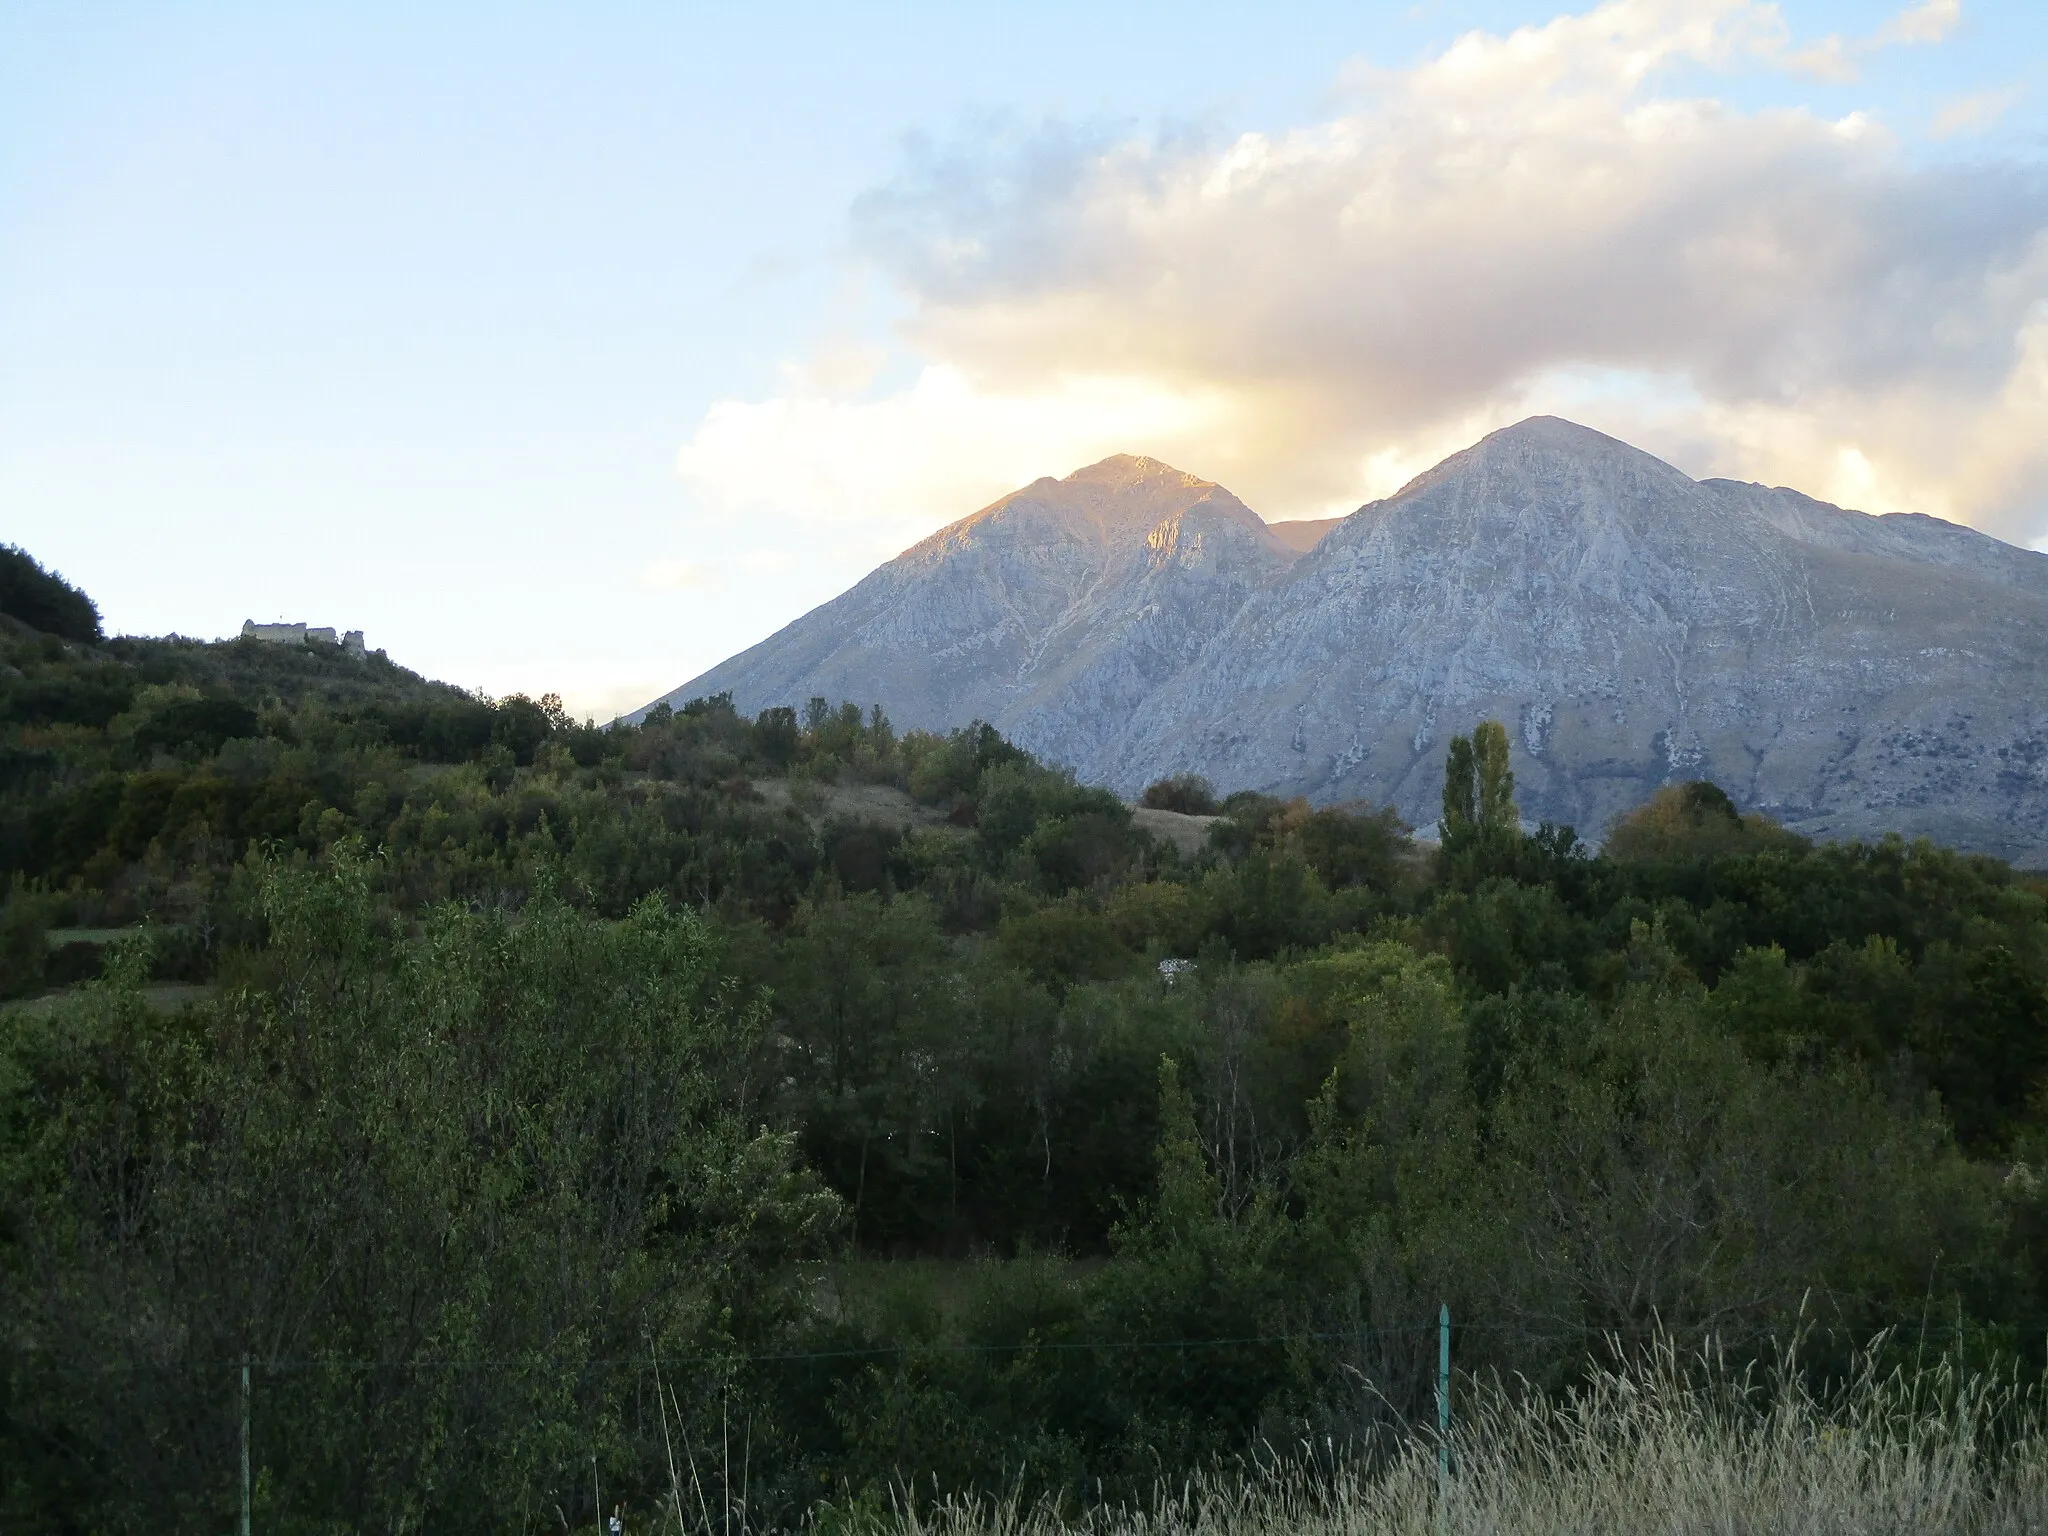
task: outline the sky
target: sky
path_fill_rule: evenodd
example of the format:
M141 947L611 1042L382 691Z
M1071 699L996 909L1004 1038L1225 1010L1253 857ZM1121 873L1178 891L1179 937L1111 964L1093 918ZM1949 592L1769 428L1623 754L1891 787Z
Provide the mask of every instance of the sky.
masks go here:
M1766 480L1875 512L1922 511L2048 548L2048 6L2016 0L1890 4L1629 0L1572 11L1513 4L734 4L0 4L0 532L89 590L114 633L228 636L248 618L358 627L402 665L494 695L553 692L600 720L646 702L775 630L926 534L1033 479L1132 451L1223 482L1270 521L1347 513L1499 425L1548 411L1621 436L1695 474Z

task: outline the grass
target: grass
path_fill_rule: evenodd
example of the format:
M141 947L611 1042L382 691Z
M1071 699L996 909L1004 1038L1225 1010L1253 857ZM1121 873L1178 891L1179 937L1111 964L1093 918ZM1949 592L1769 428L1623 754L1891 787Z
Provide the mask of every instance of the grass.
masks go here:
M1071 1511L999 1500L898 1501L893 1513L864 1527L895 1536L1368 1536L1696 1536L2005 1536L2048 1531L2048 1449L2041 1440L2037 1395L1989 1377L1962 1377L1945 1364L1910 1374L1866 1365L1839 1390L1816 1396L1787 1368L1762 1381L1666 1350L1636 1371L1601 1373L1568 1397L1549 1398L1497 1388L1469 1393L1452 1440L1452 1473L1440 1484L1437 1441L1419 1433L1394 1442L1369 1461L1317 1468L1315 1457L1273 1458L1239 1476L1217 1476L1159 1490L1144 1506Z
M144 929L139 926L115 928L99 927L53 928L46 931L45 943L54 950L74 943L102 947L118 943L142 933Z
M166 1015L175 1014L188 1005L207 1000L218 994L219 987L210 983L152 982L139 988L143 1002L155 1012ZM14 1009L33 1017L47 1017L77 993L77 987L63 987L30 997L0 1003L0 1008Z

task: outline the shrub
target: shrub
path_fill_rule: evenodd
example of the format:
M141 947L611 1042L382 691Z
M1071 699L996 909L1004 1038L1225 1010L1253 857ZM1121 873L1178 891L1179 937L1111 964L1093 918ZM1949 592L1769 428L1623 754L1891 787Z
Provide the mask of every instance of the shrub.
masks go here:
M1219 812L1220 804L1213 787L1205 777L1191 773L1181 773L1157 780L1146 788L1141 798L1141 805L1149 809L1165 810L1191 815L1213 815Z
M14 683L0 694L0 721L24 724L63 724L101 728L127 707L132 695L121 680L57 673L33 677Z
M179 699L160 708L136 730L136 744L146 750L157 748L172 749L190 745L207 754L216 751L226 740L253 737L259 732L259 722L255 711L239 701L226 698Z
M1655 862L1731 856L1797 845L1799 840L1760 814L1743 815L1726 793L1712 782L1703 780L1663 786L1645 803L1616 818L1609 831L1603 851L1611 858L1634 862Z
M49 899L25 888L18 878L4 907L0 907L0 997L15 997L34 991L43 984L48 962L46 935L50 922Z

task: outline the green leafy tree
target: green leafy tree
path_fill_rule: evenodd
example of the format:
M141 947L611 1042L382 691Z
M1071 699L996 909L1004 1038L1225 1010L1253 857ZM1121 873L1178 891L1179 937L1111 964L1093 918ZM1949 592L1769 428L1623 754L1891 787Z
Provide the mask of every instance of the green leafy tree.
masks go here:
M1494 1227L1474 1205L1477 1115L1467 1077L1467 1038L1452 970L1442 957L1420 955L1403 943L1378 941L1336 949L1303 964L1303 980L1342 1034L1336 1059L1309 1107L1311 1136L1292 1166L1293 1187L1304 1209L1295 1282L1317 1330L1337 1341L1326 1364L1340 1380L1372 1381L1377 1389L1348 1404L1353 1429L1375 1422L1390 1404L1409 1412L1427 1407L1433 1365L1425 1324L1445 1300L1463 1313L1475 1295L1473 1281L1495 1258ZM1347 1395L1340 1392L1325 1409L1334 1412Z
M1487 1270L1486 1310L1520 1325L1532 1350L1548 1349L1555 1369L1604 1336L1643 1349L1664 1332L1711 1332L1731 1348L1748 1347L1793 1324L1809 1291L1823 1287L1833 1318L1861 1330L1901 1314L1933 1276L1952 1293L1984 1282L1994 1272L2000 1219L1990 1185L1960 1157L1943 1124L1921 1104L1888 1105L1859 1071L1830 1063L1798 1071L1764 1068L1717 1027L1697 987L1636 986L1577 1040L1529 1042L1489 1120L1488 1199L1503 1249Z
M1142 806L1193 815L1215 815L1220 809L1220 802L1209 780L1199 774L1181 773L1159 779L1146 787L1140 801Z
M1446 848L1518 831L1520 816L1514 797L1514 782L1506 730L1498 721L1483 721L1469 737L1454 736L1447 751L1440 832Z
M0 1338L21 1385L4 1404L10 1526L111 1530L219 1530L232 1507L237 1425L229 1368L253 1360L262 1520L271 1529L438 1527L449 1531L527 1529L554 1502L587 1518L591 1457L612 1485L656 1464L661 1432L643 1359L673 1357L685 1432L704 1435L704 1405L735 1389L729 1358L774 1346L800 1300L790 1265L837 1223L837 1204L798 1165L793 1136L762 1129L748 1083L760 1081L758 1019L734 1007L703 923L647 900L619 924L591 920L543 890L518 917L440 908L407 934L375 899L371 867L344 846L321 868L266 867L259 890L273 982L169 1021L154 1016L140 990L144 955L45 1018L11 1024L0 1085ZM15 1476L22 1452L33 1452L32 1488ZM774 1422L754 1408L757 1435L773 1440Z
M1480 829L1487 833L1513 832L1519 829L1520 813L1514 798L1514 777L1510 764L1509 740L1504 725L1495 721L1485 721L1476 727L1471 738L1476 782L1477 822Z
M4 905L0 907L0 998L19 996L33 991L43 983L48 964L47 932L50 914L48 898L25 887L18 876Z
M1800 840L1759 814L1743 815L1724 791L1705 780L1663 786L1642 805L1617 817L1609 830L1603 850L1609 858L1637 862L1724 857L1799 846Z
M1124 1452L1135 1462L1164 1446L1182 1460L1196 1460L1244 1439L1288 1377L1286 1354L1271 1340L1284 1333L1290 1298L1274 1280L1287 1225L1271 1185L1234 1211L1202 1145L1198 1108L1171 1056L1160 1059L1156 1202L1143 1218L1119 1232L1118 1263L1100 1278L1092 1304L1104 1336L1166 1346L1131 1351L1113 1373L1101 1372L1096 1419L1121 1426L1122 1435L1098 1428L1102 1440L1124 1439Z
M14 545L0 545L0 611L35 629L69 640L91 643L101 639L101 618L96 605L86 594L43 566L25 551Z
M1474 755L1470 738L1454 735L1447 750L1439 835L1445 846L1469 840L1478 825L1478 803Z

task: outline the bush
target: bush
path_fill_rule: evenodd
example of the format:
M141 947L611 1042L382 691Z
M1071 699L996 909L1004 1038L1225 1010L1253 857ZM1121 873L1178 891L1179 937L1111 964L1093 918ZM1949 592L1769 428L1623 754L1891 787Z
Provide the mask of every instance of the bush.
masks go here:
M26 889L18 879L5 906L0 908L0 997L17 997L37 990L44 982L48 961L46 934L51 913L49 899Z
M1737 856L1778 847L1795 847L1801 841L1760 814L1743 815L1725 792L1712 782L1703 780L1664 786L1642 805L1617 817L1609 830L1603 852L1612 859L1633 862L1656 862Z
M520 693L500 701L492 731L492 742L508 749L519 766L530 766L540 745L550 737L558 723L547 707L548 699L537 702Z
M59 673L37 676L13 683L0 697L0 721L30 725L61 724L100 728L129 706L131 694L122 681Z
M666 1427L647 1398L649 1358L666 1358L682 1435L702 1437L705 1401L723 1407L720 1356L776 1351L802 1306L794 1260L815 1251L837 1222L837 1205L797 1163L792 1138L761 1128L758 1020L731 1005L706 925L650 899L608 924L540 896L513 918L445 907L403 933L371 894L372 867L342 850L323 866L251 866L280 986L230 994L179 1020L150 1013L133 958L111 957L109 980L0 1034L0 1339L9 1356L9 1393L0 1417L0 1523L9 1529L204 1530L223 1525L240 1421L220 1363L254 1356L263 1527L299 1530L413 1526L453 1532L527 1528L537 1489L568 1503L597 1456L608 1487L656 1461ZM323 1366L375 1351L376 1371Z
M1144 789L1140 804L1145 808L1171 811L1191 815L1216 815L1220 809L1220 803L1210 782L1199 774L1183 773L1159 779Z
M177 699L153 713L136 731L136 744L146 750L192 746L207 754L217 751L225 741L256 736L260 727L255 711L239 701L223 698Z

